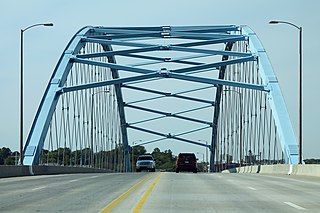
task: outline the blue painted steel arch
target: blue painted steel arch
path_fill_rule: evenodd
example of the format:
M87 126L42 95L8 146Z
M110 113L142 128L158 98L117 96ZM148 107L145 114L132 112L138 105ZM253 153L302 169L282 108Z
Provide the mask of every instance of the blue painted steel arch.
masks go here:
M38 164L40 155L52 116L61 94L79 90L99 87L109 85L121 85L125 83L157 78L170 78L193 82L197 82L214 86L223 85L268 92L269 102L272 109L286 163L297 164L297 144L287 111L281 93L278 82L267 57L266 53L254 32L246 26L227 25L229 26L220 26L160 27L85 27L78 31L70 41L62 55L54 71L41 102L27 139L23 162L26 165ZM264 80L262 85L218 79L193 76L189 74L197 71L224 67L250 61L258 61L260 77ZM79 63L110 68L113 72L113 79L106 81L68 87L63 86L74 63ZM184 58L177 59L154 57L138 54L152 51L180 51L208 55L236 56L240 58L211 63L201 63L191 62ZM174 61L188 66L179 69L171 70L162 69L153 70L126 65L116 64L114 55L122 55L162 62ZM126 166L129 162L127 129L131 126L125 120L124 105L120 86L116 90L118 103L123 144L125 148L125 154ZM233 43L239 41L248 41L249 49L246 53L240 52L196 48L203 45L227 43ZM149 39L152 38L177 38L199 40L171 45L153 45L131 41L137 39ZM79 54L79 50L87 43L98 43L104 47L104 52L88 54ZM168 138L172 138L197 145L202 144L167 134L156 133ZM135 76L119 78L118 69L137 74ZM108 57L108 62L100 62L87 59L97 57ZM131 48L124 50L112 50L112 45L122 45ZM208 148L215 147L214 139ZM219 112L214 117L218 118ZM210 161L213 162L213 154ZM127 166L126 171L131 169ZM211 102L216 103L217 99ZM215 132L213 138L217 136Z
M252 53L257 55L259 58L259 66L260 76L262 79L264 84L268 86L269 91L269 102L272 109L274 113L274 119L279 131L278 131L282 148L286 158L284 162L291 164L298 164L298 147L295 135L293 130L288 111L287 111L277 78L272 68L272 66L269 60L266 52L258 38L258 36L247 26L241 26L242 32L243 35L247 35L249 38L250 49Z

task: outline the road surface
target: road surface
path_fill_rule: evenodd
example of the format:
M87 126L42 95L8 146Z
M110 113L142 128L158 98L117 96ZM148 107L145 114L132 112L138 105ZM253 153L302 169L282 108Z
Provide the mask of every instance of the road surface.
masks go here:
M40 176L9 178L0 179L0 212L118 212L165 213L170 212L174 213L185 212L256 212L300 212L304 211L313 212L320 212L320 178L314 177L292 176L276 176L256 174L224 174L218 173L214 174L202 173L151 173L143 172L141 173L119 174L115 173L109 174L83 174Z

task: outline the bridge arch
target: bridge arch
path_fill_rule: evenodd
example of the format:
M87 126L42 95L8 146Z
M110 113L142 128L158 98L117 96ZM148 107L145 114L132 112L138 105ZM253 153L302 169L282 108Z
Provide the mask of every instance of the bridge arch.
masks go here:
M260 163L265 158L270 162L297 163L297 144L276 76L273 71L265 51L255 33L247 26L226 25L228 26L146 27L85 27L77 32L65 49L52 75L41 102L26 142L23 161L25 165L38 164L42 162L41 156L45 146L63 152L74 150L74 155L70 159L56 160L59 165L68 161L73 165L93 166L112 165L113 169L120 171L131 171L130 148L128 141L128 129L138 131L155 137L140 144L142 145L169 139L206 147L211 151L210 170L215 171L214 164L230 163L230 155L232 162L251 163L251 157L260 155ZM171 132L172 125L167 129L155 128L165 124L153 125L149 128L143 125L168 119L178 121L176 132ZM210 144L201 143L197 136L210 131ZM137 119L138 112L141 117Z

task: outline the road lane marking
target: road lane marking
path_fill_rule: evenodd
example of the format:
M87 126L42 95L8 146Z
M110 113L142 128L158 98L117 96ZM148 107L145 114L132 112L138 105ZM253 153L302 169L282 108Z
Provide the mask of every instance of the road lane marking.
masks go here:
M127 191L116 199L114 200L110 203L102 210L99 212L103 213L107 213L109 212L124 199L133 191L137 188L143 183L148 180L152 177L152 174L149 175L145 178L132 187Z
M155 180L150 187L145 193L133 211L133 213L139 213L144 204L151 192L155 186L156 184L164 173L161 173Z
M289 202L283 202L286 204L290 206L299 210L306 210L306 209L293 203Z
M81 179L74 179L67 182L70 182L68 183L75 182L76 182L80 180Z
M46 188L46 186L42 186L42 187L33 188L32 191L40 190Z
M256 189L252 187L247 187L252 190L256 190Z

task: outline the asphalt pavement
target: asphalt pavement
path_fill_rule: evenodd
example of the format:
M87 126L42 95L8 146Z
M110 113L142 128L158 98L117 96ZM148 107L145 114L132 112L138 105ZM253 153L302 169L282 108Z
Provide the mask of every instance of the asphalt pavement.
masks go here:
M123 212L159 213L200 212L291 212L320 212L320 178L303 176L247 174L225 174L193 173L143 172L139 173L80 174L20 177L0 179L0 212Z

